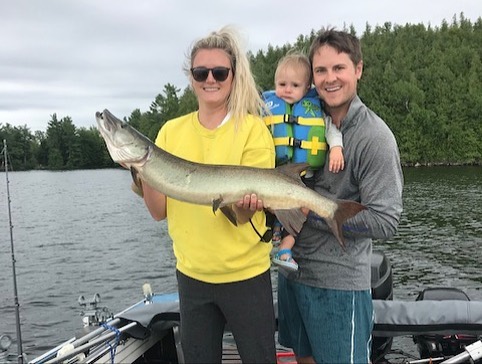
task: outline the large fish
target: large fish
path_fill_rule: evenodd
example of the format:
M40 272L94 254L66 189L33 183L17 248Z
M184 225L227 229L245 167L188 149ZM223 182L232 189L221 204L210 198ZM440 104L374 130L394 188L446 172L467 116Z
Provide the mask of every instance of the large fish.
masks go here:
M230 207L246 195L254 193L263 201L264 207L272 211L286 230L296 237L307 218L300 208L309 209L324 219L343 248L344 244L342 229L343 222L366 208L355 201L341 200L335 201L324 197L305 186L301 180L300 173L307 168L307 164L289 164L273 169L258 168L243 166L201 164L185 160L169 153L158 147L138 131L114 116L107 110L95 113L100 133L104 139L112 159L130 169L135 182L138 178L147 182L150 186L169 197L189 203L212 206L214 212L220 208L231 222L236 224L235 218Z

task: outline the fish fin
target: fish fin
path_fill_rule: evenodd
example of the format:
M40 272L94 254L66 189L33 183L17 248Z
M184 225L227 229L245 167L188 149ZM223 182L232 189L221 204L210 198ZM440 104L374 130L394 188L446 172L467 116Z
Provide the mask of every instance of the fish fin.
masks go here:
M212 205L213 213L215 213L219 208L223 201L222 197L220 196L219 198L215 199L212 201Z
M132 168L130 170L133 181L131 185L131 187L132 191L136 193L138 195L143 198L142 180L139 175L136 169Z
M293 179L297 182L302 185L305 185L302 181L300 176L308 169L309 165L308 163L289 163L276 167L277 171L292 179Z
M223 201L222 197L218 197L220 198L213 200L212 206L213 212L214 214L219 208L221 211L234 226L237 226L237 220L236 215L233 209L230 205L227 205L220 207Z
M279 221L284 228L290 234L296 237L301 230L305 221L306 221L306 217L300 209L284 209L282 210L277 210L273 211Z
M337 200L338 206L334 213L333 219L326 219L327 224L329 225L334 235L340 244L343 249L346 250L346 247L344 243L344 239L342 231L342 226L345 221L350 218L354 216L361 211L367 209L366 207L359 203L355 201L347 200Z
M221 211L234 226L237 226L237 220L236 215L233 209L230 205L227 205L220 208Z

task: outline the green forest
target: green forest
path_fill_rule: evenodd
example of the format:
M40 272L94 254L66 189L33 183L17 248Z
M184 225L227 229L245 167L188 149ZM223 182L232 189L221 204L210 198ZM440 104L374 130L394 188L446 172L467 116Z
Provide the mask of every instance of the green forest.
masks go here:
M363 34L356 34L354 26L344 29L361 38L364 63L363 76L359 84L359 95L366 105L384 119L395 135L400 149L401 161L404 166L421 165L482 165L482 17L474 23L464 17L463 13L436 26L427 26L420 24L395 25L388 22L380 26L372 27L367 24ZM46 169L51 170L106 168L115 167L96 128L78 128L69 116L59 120L53 110L45 132L31 131L27 126L19 127L0 122L0 141L7 140L11 169L16 170ZM153 100L148 111L133 110L124 120L153 140L164 123L171 118L196 110L197 106L196 98L189 88L181 90L168 83ZM278 46L267 45L266 49L249 55L253 71L260 90L272 89L275 68L279 59L291 49L306 51L317 32L313 30L310 34L299 36L295 43Z

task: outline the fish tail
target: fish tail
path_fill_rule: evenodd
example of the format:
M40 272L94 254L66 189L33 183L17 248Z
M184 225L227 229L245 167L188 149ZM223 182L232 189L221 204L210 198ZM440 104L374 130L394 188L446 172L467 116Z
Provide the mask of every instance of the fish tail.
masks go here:
M348 219L354 216L361 211L366 209L366 207L359 203L354 201L346 200L337 200L338 207L335 211L333 219L327 221L334 235L340 244L340 246L346 251L342 229L343 223Z

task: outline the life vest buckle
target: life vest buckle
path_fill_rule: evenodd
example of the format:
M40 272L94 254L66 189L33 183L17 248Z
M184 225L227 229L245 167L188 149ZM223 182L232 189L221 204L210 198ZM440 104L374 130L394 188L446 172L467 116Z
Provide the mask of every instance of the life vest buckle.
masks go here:
M301 148L302 144L302 140L294 138L291 138L290 136L289 141L289 145L295 148Z
M284 114L283 117L283 122L285 123L294 124L298 124L298 116L296 116L289 114Z

